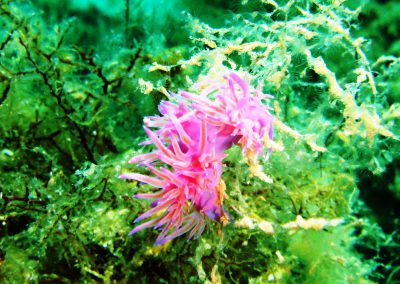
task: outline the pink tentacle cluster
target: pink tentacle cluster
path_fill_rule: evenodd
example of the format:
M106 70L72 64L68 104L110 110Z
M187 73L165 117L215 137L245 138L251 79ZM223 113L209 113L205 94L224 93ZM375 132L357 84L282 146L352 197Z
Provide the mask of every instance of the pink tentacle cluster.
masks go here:
M129 162L145 166L153 174L147 175L135 173L124 173L119 178L134 180L149 184L161 190L155 193L136 194L135 198L150 199L155 199L151 205L151 209L136 218L135 223L147 219L151 219L132 229L131 234L150 227L161 230L155 244L162 244L185 233L190 232L189 239L199 237L203 232L207 219L223 222L228 220L228 215L223 207L223 201L225 197L225 185L222 179L222 162L225 156L224 152L234 144L241 145L244 154L248 154L252 159L256 159L260 155L264 156L264 144L265 138L272 139L273 133L273 117L269 112L270 108L262 102L266 99L270 99L270 95L265 95L258 89L254 89L234 72L224 77L224 82L208 80L194 87L203 88L199 95L183 91L174 95L174 101L164 101L159 105L160 116L147 117L144 121L145 131L150 139L143 144L152 144L156 147L154 151L133 157Z

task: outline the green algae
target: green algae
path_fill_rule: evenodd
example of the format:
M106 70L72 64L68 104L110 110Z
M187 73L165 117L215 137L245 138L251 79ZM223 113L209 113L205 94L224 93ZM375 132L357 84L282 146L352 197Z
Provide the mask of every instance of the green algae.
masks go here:
M151 9L151 2L121 1L122 13L114 15L102 12L102 7L81 8L69 5L67 1L40 1L8 0L0 3L0 121L0 279L5 283L268 283L354 283L395 282L399 272L398 211L394 211L399 201L398 171L399 145L399 66L395 22L382 15L389 5L395 12L399 5L394 3L381 6L374 0L359 8L356 1L242 1L199 1L195 8L190 1L170 2L162 11ZM153 247L157 233L149 229L128 237L132 220L148 206L131 196L147 187L134 182L126 183L117 178L120 173L133 167L127 164L128 159L142 149L137 144L143 140L142 118L156 113L159 101L168 98L167 90L189 89L199 76L219 73L229 68L250 72L255 84L262 81L264 92L274 94L274 110L277 120L273 150L269 159L261 163L272 184L253 177L238 148L231 148L225 161L224 176L228 197L224 205L234 221L226 225L209 223L201 239L189 241L182 237L163 246ZM379 32L387 26L388 37L378 38ZM129 19L125 15L126 3L130 3ZM360 37L372 38L371 45Z

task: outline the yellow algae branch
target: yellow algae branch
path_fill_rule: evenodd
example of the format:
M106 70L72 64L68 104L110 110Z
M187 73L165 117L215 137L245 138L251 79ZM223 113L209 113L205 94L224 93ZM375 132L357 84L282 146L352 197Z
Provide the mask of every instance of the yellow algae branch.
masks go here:
M307 229L322 230L323 228L330 227L335 227L344 222L342 218L333 219L329 220L322 218L314 218L304 219L302 216L298 215L295 221L289 222L281 226L283 227L283 228L292 230L301 229Z
M381 125L379 116L375 113L371 114L365 107L358 106L354 97L350 92L343 89L338 83L335 75L326 65L322 57L313 57L309 49L305 49L304 52L307 58L308 63L316 73L322 76L326 79L329 88L329 92L334 99L337 99L344 104L344 109L343 114L346 120L346 125L349 131L345 133L349 135L356 134L360 134L363 136L356 124L359 119L364 123L370 143L372 146L373 137L378 134L387 137L398 140L398 138L391 132Z
M244 217L236 222L235 221L235 226L238 228L244 228L252 230L256 228L257 227L265 233L268 234L274 234L275 232L273 228L272 223L265 220L261 220L259 221L248 216L244 216Z

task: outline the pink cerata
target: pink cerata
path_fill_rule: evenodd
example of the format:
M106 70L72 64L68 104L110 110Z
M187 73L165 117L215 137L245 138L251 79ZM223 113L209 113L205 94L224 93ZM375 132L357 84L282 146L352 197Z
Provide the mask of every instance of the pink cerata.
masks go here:
M198 238L202 233L208 220L225 223L230 217L222 205L226 195L222 172L223 159L227 155L223 152L235 144L242 146L243 154L255 161L259 156L267 157L269 150L264 142L273 138L273 116L270 112L271 108L265 102L272 97L262 93L261 88L252 88L249 83L232 71L218 80L206 79L193 87L202 90L197 94L181 91L177 94L172 94L172 101L162 101L159 106L160 116L151 116L144 119L144 129L149 139L141 144L151 144L155 146L153 152L141 154L132 158L128 163L136 163L149 169L149 175L134 173L123 173L120 178L146 183L158 189L153 193L135 194L136 199L154 199L150 209L136 218L135 223L148 219L134 228L130 234L152 227L161 231L155 243L159 245L188 232L188 238Z

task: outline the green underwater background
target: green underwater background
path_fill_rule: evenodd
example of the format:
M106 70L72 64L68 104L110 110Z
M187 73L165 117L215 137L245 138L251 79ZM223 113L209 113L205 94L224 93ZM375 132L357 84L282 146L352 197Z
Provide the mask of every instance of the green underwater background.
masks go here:
M399 1L313 0L309 1L251 0L103 0L0 0L0 283L400 283L400 5ZM157 106L161 100L168 100L170 91L193 90L192 85L202 76L222 73L228 69L245 71L251 75L253 85L262 84L264 93L272 94L275 133L273 150L268 160L260 162L273 184L252 176L239 148L229 149L223 172L228 197L224 205L233 220L224 226L216 222L209 222L200 238L188 241L185 235L159 246L154 246L157 230L147 229L130 236L134 219L148 208L150 202L134 199L133 194L152 189L136 182L127 182L118 178L123 171L142 170L128 164L129 158L150 148L137 145L145 139L143 117L158 113Z

